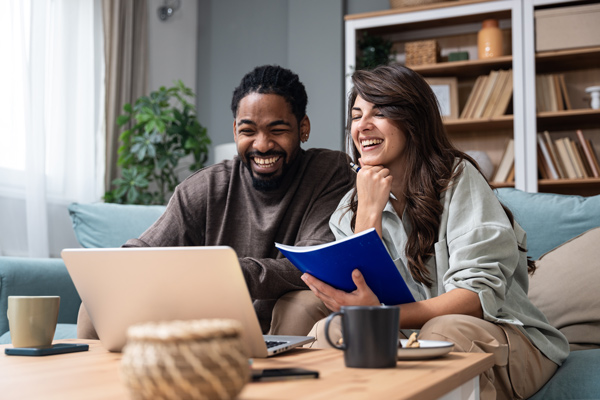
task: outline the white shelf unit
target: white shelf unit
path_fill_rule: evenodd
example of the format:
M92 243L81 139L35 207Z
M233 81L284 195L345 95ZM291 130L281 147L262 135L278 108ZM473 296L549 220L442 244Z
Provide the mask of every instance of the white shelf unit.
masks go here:
M348 16L345 22L345 55L346 93L351 89L351 76L356 60L357 50L356 46L358 33L364 30L379 30L385 32L393 32L395 41L408 41L478 32L481 27L481 21L487 18L500 16L501 28L511 28L512 61L509 65L513 72L513 98L512 135L515 141L515 188L527 191L536 191L537 177L529 172L530 166L526 159L528 154L525 130L525 115L524 68L522 39L523 31L523 8L521 0L463 0L459 2L442 2L443 6L386 13L382 15L368 15L356 18ZM499 126L506 128L507 122L470 121L470 125L478 124L483 129L495 129ZM486 69L485 65L479 65L479 69ZM493 64L487 70L486 75L493 68ZM454 131L462 129L458 126ZM466 129L472 129L466 125Z
M523 57L525 80L525 113L526 151L525 158L527 162L526 171L529 191L534 192L540 191L570 194L595 195L600 194L600 179L596 178L561 180L537 180L537 162L536 137L535 133L545 130L562 132L567 131L574 133L575 129L582 127L595 131L594 138L597 154L600 143L600 110L593 110L582 104L580 99L571 99L580 102L572 111L536 113L536 82L535 77L541 67L545 69L541 72L551 72L555 69L560 72L569 71L579 71L583 80L592 77L589 86L600 84L600 46L589 48L579 48L564 50L540 52L536 52L535 35L535 11L541 8L567 7L581 5L600 4L600 1L562 0L525 0L523 4ZM580 70L588 70L582 74Z
M510 28L512 55L494 63L494 59L486 60L473 60L453 63L443 62L434 65L414 67L416 71L430 77L437 75L462 77L485 74L494 69L511 67L513 71L513 115L505 115L494 120L480 119L444 121L452 140L463 131L470 132L473 142L489 140L485 135L512 136L515 142L515 187L528 192L540 191L588 195L600 194L600 178L545 180L538 179L537 141L536 135L539 131L548 130L560 135L567 130L571 136L576 129L588 129L587 133L594 141L596 153L600 153L600 110L593 110L582 102L582 87L600 85L600 46L536 53L535 44L535 13L536 9L593 4L600 4L599 0L461 0L453 2L447 1L426 6L346 16L345 27L345 55L346 93L351 89L351 76L356 60L358 34L364 31L385 36L396 42L441 38L468 33L475 34L481 27L481 21L488 18L498 18L503 29ZM537 113L536 106L536 73L549 72L568 71L577 82L576 100L579 104L573 110ZM494 163L498 163L497 148Z

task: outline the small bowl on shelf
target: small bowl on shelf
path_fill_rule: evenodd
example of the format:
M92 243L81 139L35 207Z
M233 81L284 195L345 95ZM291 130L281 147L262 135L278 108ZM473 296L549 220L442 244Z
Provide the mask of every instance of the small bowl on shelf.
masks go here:
M586 93L590 93L591 99L590 105L592 109L600 109L600 86L592 86L585 89Z

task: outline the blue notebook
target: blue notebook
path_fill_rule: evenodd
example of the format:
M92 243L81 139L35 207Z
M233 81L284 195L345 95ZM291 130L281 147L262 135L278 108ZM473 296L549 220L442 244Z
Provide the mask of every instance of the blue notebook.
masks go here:
M335 288L349 292L354 291L356 287L351 277L351 272L355 269L359 269L363 275L368 285L382 303L392 305L414 302L415 300L385 247L375 229L372 228L334 242L312 246L292 246L275 243L275 245L282 253L288 259L300 270L312 275Z

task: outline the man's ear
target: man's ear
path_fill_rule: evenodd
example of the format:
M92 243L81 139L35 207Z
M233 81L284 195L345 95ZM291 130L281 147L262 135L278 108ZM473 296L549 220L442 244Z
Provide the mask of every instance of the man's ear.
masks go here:
M234 141L237 141L237 133L236 128L237 126L236 121L234 118L233 125L233 131Z
M303 143L307 141L310 135L311 128L310 123L309 117L305 115L301 121L300 120L300 125L299 129L300 133L300 138Z

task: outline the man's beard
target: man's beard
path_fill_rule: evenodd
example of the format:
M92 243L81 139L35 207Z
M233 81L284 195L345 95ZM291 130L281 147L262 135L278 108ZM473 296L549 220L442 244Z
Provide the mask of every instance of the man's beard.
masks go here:
M254 151L245 154L245 157L243 158L244 164L250 173L252 180L253 187L257 190L266 192L275 190L279 188L288 170L287 158L285 153L272 151L264 153ZM258 173L253 170L250 165L254 156L266 157L273 156L279 156L283 158L283 163L280 175L276 176L275 175L278 171L266 174Z

